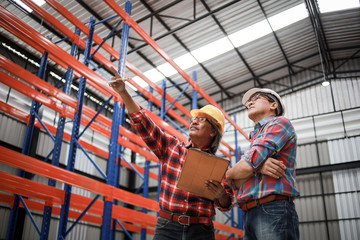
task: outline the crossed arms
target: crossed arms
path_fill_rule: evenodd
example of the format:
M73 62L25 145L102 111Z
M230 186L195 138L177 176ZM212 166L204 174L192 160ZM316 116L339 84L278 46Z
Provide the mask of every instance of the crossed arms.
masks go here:
M229 183L234 182L237 188L238 188L254 175L254 170L250 164L248 163L243 159L242 159L237 163L230 169L226 172L226 178ZM285 174L286 166L280 161L273 158L268 158L264 163L260 169L260 173L273 177L277 179L281 177Z

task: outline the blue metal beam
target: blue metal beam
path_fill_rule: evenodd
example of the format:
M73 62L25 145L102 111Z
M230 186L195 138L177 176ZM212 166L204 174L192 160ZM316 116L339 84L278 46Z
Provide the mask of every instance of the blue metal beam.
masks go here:
M235 157L236 163L240 161L240 157L241 149L239 145L238 147L238 142L237 133L239 132L235 131L234 130L235 134ZM236 227L240 229L243 229L243 213L242 209L237 206L238 214L238 222L237 226L231 225L234 227ZM236 124L236 114L234 114L234 121Z
M69 171L74 171L75 165L77 145L75 140L79 140L79 135L80 129L82 112L84 101L84 96L86 88L86 79L82 75L79 82L79 88L77 97L78 103L77 110L74 117L73 123L72 134L71 136L67 167L65 168ZM64 239L67 233L67 225L70 206L71 191L72 187L71 185L65 185L65 194L64 203L61 208L58 235L57 239L59 240ZM84 54L85 59L84 60L84 65L88 66L90 54L91 54L91 48L93 40L95 19L91 16L89 25L90 31L86 43Z
M114 110L113 114L111 131L109 151L109 156L107 168L107 184L114 186L117 185L116 181L118 175L116 169L118 168L116 163L118 156L118 154L120 147L118 143L119 133L119 129L121 117L121 106L120 102L114 102ZM104 206L103 219L101 231L101 240L112 240L115 234L111 230L112 212L112 208L114 201L113 199L104 199ZM129 24L125 23L123 25L121 43L119 64L118 65L118 71L120 76L124 77L125 73L127 49L128 45L129 29ZM125 11L130 15L132 6L130 1L127 1L125 5ZM120 167L119 163L118 167Z
M97 200L100 196L101 195L96 195L96 196L92 201L81 214L72 225L67 231L65 235L66 236L76 225L87 212Z
M29 156L35 125L34 127L36 117L41 105L33 99L30 111L30 118L27 126L24 140L23 144L22 153ZM19 212L19 206L21 197L15 194L13 205L10 214L7 231L6 239L14 239L16 230L17 223ZM38 73L38 77L44 79L48 57L48 53L44 51L44 55L41 59L40 67ZM25 177L25 171L21 170L18 170L18 176Z
M198 109L198 92L194 89L193 88L192 97L192 109ZM193 75L192 73L194 81L197 82L197 72L195 71L193 71Z
M56 135L54 142L55 142L53 152L52 165L59 166L60 157L63 137L64 130L65 128L66 118L60 116L59 118ZM44 240L48 239L49 234L51 217L52 211L52 206L44 206L44 212L43 216L41 233L40 240ZM64 89L63 89L65 93L70 95L71 86L73 77L73 72L69 67L67 70L65 84ZM71 53L72 56L76 56L78 51L78 47L76 44L72 44ZM56 182L49 178L48 183L49 186L55 186ZM80 30L76 28L74 33L79 36L80 34Z

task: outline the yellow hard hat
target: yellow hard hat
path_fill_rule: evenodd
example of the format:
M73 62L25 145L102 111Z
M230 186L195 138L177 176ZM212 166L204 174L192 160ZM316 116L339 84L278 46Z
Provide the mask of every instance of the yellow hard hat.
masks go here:
M197 117L199 113L203 113L207 115L211 118L211 122L217 126L222 134L224 133L225 119L225 118L222 112L216 107L212 105L207 105L199 109L194 109L190 111L190 113L192 116L193 117Z

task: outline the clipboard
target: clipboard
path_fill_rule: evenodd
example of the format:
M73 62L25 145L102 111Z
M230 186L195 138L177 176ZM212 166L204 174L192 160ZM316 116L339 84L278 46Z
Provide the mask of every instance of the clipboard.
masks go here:
M221 182L229 165L230 161L202 151L195 149L189 149L178 181L176 186L182 190L187 191L208 199L214 200L215 196L205 187L205 180L213 180Z

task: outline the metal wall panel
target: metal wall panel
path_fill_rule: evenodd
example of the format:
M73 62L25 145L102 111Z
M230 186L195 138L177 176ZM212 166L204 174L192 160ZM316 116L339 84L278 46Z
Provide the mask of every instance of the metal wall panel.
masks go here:
M332 87L325 87L317 85L283 96L286 108L286 116L292 121L298 137L297 169L316 167L324 165L343 163L360 160L360 136L360 95L360 78L347 78L331 81ZM297 180L298 186L302 196L294 201L299 215L301 239L360 239L360 212L359 208L360 196L360 169L345 170L325 172L314 174L298 175ZM237 121L239 125L248 132L252 130L253 123L247 118L247 110L236 112ZM224 135L224 140L233 144L234 140L233 131ZM247 141L242 141L240 136L238 140L244 152L248 145Z
M329 146L330 158L330 162L333 164L352 161L358 161L360 158L360 151L358 146L360 146L360 137L356 137L354 138L348 138L331 141L328 142Z
M313 119L309 117L305 118L298 119L291 121L293 125L297 135L298 139L298 144L312 142L315 140L315 136Z
M319 164L322 165L326 165L330 164L329 149L328 142L321 142L317 144L319 153Z
M0 114L0 140L14 146L18 147L22 147L26 130L26 126L21 122L5 115L4 114Z
M317 140L321 140L332 139L345 136L344 135L344 128L342 122L343 122L342 115L340 112L336 112L338 113L333 113L324 115L316 116L314 117L315 127L314 132L315 130L316 134Z
M360 195L359 191L360 187L360 177L359 179L360 169L353 169L349 170L339 171L334 173L334 180L335 192L342 192L336 195L336 202L337 210L339 217L339 223L341 235L341 239L360 239L360 209L359 205L360 199Z
M336 206L340 221L339 223L342 239L359 239L360 235L360 209L359 205L360 199L360 192L359 194L360 186L360 169L355 169L345 170L334 172L334 182L335 192L340 193L336 195ZM336 140L329 143L329 150L331 151L330 160L333 163L338 163L350 161L358 161L360 158L360 152L358 147L360 142L360 137Z
M87 238L85 239L90 240L96 240L100 239L101 229L101 228L96 226L90 225L87 226L87 232L86 234ZM122 239L120 238L114 238L117 239Z
M6 85L2 83L0 83L0 100L4 102L6 102L6 99L8 95L10 88Z
M350 110L343 113L346 136L352 136L359 135L360 133L360 129L359 125L360 121L360 109L357 108L357 109ZM360 94L359 95L360 97Z
M22 237L23 240L28 240L39 239L39 235L29 217L26 214L24 225ZM35 221L37 226L41 229L42 217L34 214L32 215Z
M1 203L0 206L0 223L1 221L0 228L0 239L5 239L8 225L8 221L10 214L10 208L7 208L10 206L6 206Z

